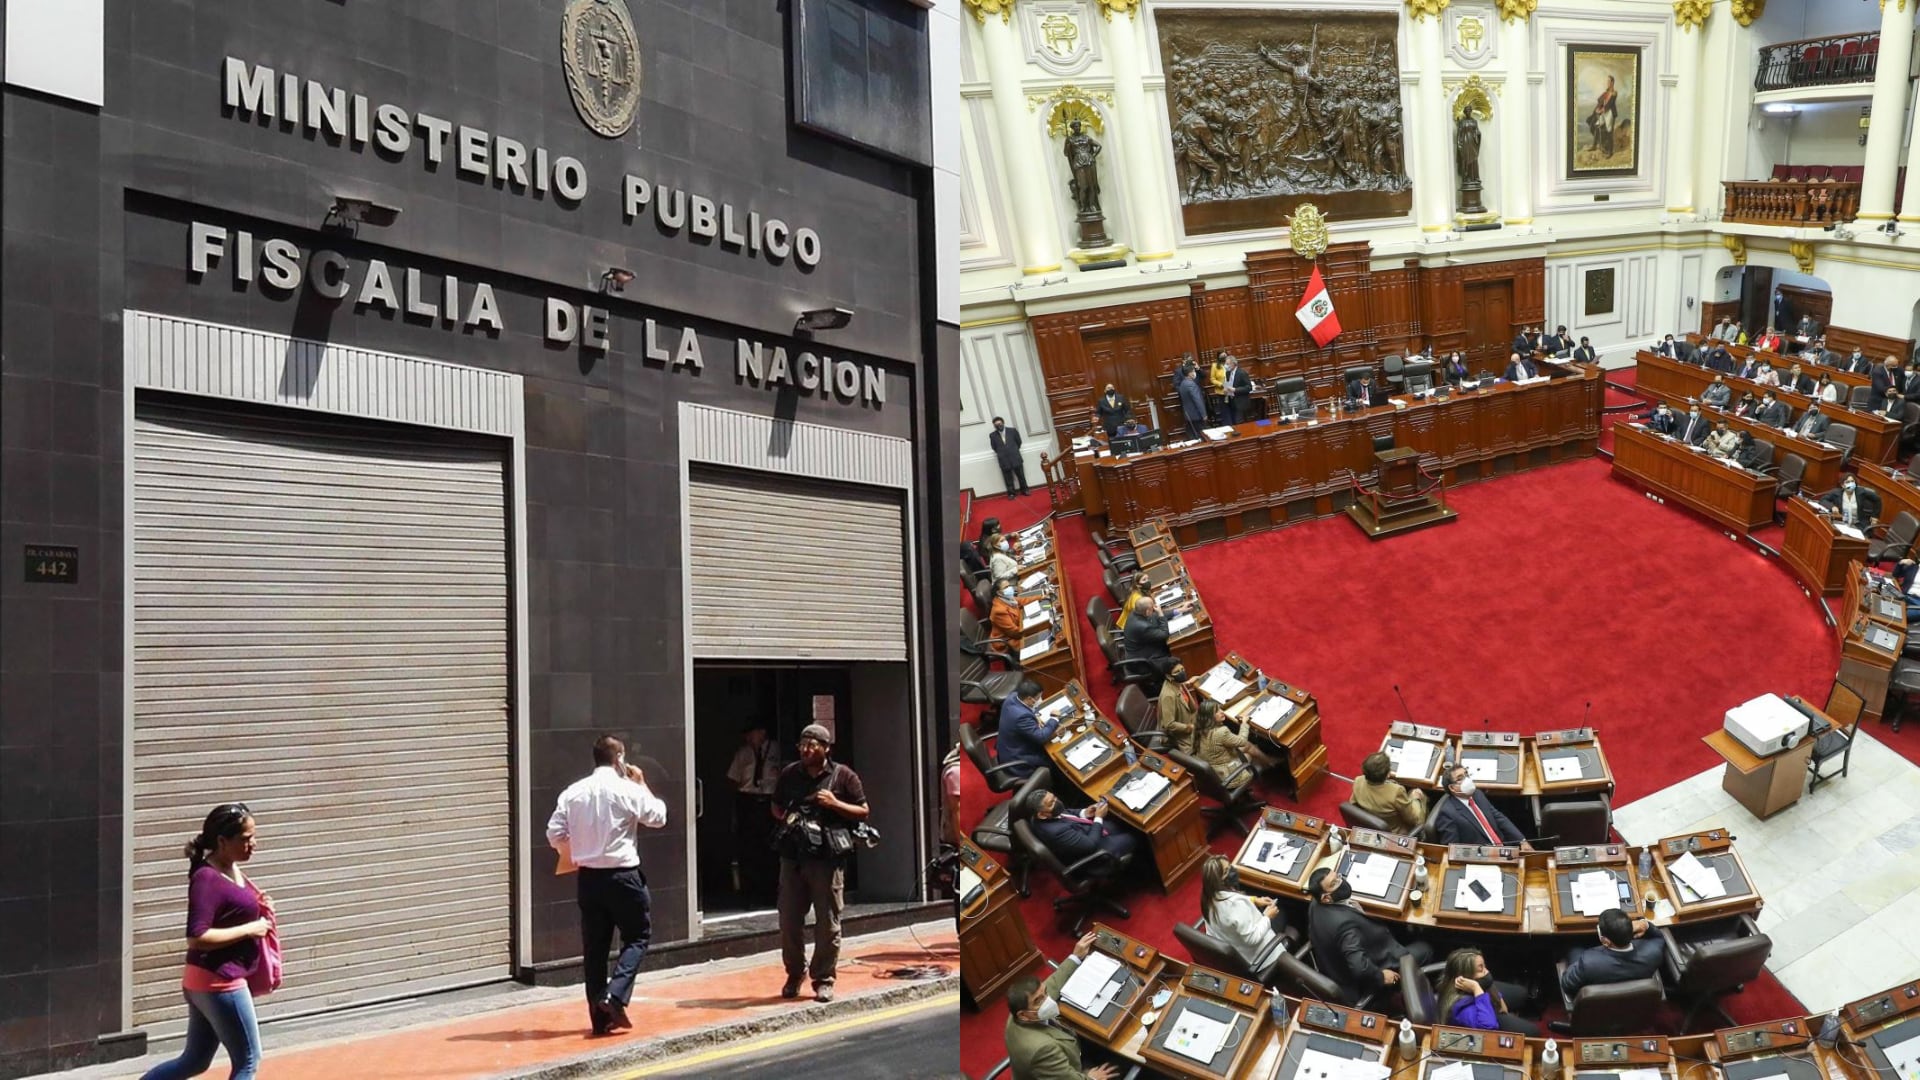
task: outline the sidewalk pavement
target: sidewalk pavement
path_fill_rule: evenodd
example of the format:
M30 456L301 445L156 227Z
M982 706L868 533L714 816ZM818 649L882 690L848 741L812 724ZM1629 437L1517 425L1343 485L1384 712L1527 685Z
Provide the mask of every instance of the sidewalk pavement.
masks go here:
M653 1061L726 1042L941 995L958 995L958 948L954 924L947 920L845 940L839 962L835 1001L823 1005L806 996L791 1002L778 996L785 975L777 951L669 971L650 978L644 970L628 1010L635 1030L595 1038L588 1033L585 1001L578 985L513 994L517 1002L537 994L539 1002L450 1015L423 998L421 1012L434 1018L377 1034L354 1033L355 1024L312 1043L276 1051L275 1024L265 1025L262 1036L266 1051L260 1080L325 1080L375 1076L405 1080L559 1080L613 1067ZM57 1074L69 1080L135 1077L173 1054L177 1041L165 1053ZM228 1065L222 1050L207 1076L224 1076ZM924 969L931 965L946 969L943 976Z

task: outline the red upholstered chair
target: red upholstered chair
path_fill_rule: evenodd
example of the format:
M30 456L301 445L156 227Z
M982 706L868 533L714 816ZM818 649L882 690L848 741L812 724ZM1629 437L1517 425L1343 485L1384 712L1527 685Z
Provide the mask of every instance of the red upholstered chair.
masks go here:
M1779 164L1775 164L1772 168L1771 180L1776 181L1784 181L1788 179L1788 165L1783 163Z
M1788 180L1796 182L1801 182L1807 180L1807 175L1808 167L1804 165L1793 165L1789 167L1789 173Z
M1806 179L1812 182L1821 182L1829 179L1830 166L1824 165L1813 165L1808 167Z
M1867 43L1857 62L1857 69L1854 73L1855 78L1871 78L1877 66L1877 54L1879 50L1879 40L1877 36Z

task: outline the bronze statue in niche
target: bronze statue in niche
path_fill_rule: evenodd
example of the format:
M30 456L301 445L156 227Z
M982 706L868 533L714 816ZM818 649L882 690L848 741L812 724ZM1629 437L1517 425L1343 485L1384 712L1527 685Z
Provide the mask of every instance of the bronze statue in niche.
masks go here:
M1313 19L1266 11L1165 11L1157 19L1179 189L1187 231L1204 232L1283 226L1286 215L1309 197L1333 219L1403 215L1411 210L1411 182L1405 172L1397 44L1397 14L1316 15Z

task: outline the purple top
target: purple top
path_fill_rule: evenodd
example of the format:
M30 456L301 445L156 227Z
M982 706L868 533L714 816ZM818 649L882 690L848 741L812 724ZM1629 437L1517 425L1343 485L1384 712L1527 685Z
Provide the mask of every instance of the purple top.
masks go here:
M237 884L212 865L204 865L191 873L186 934L190 940L213 928L237 927L261 918L263 913L255 893L247 887ZM187 950L187 964L210 971L217 980L246 979L259 962L259 939L249 937L212 950Z
M1454 1000L1448 1022L1455 1026L1491 1030L1499 1028L1498 1015L1491 994L1483 993L1470 998L1463 994Z

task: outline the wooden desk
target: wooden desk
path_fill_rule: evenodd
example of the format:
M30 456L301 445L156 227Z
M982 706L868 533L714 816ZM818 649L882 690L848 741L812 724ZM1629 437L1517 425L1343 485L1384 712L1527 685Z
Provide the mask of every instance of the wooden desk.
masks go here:
M1031 939L1019 907L1019 895L1003 865L963 837L960 850L961 865L979 875L985 890L975 902L959 910L957 919L963 988L978 1009L999 996L1012 979L1032 969L1043 959Z
M1439 775L1447 747L1453 747L1456 763L1470 758L1493 759L1497 771L1491 780L1476 779L1476 786L1492 794L1517 797L1578 795L1612 791L1614 784L1609 762L1595 732L1590 728L1548 732L1524 736L1503 732L1464 732L1456 735L1437 728L1420 729L1400 721L1391 725L1380 746L1381 752L1390 752L1403 743L1416 742L1432 746L1432 764L1426 774L1414 777L1396 772L1394 777L1409 787L1417 787L1437 795L1443 786ZM1547 763L1564 758L1573 760L1579 769L1578 775L1547 780Z
M1342 512L1350 500L1354 479L1371 480L1374 469L1373 437L1392 434L1396 444L1420 450L1424 465L1451 484L1593 454L1597 445L1605 384L1599 365L1547 365L1556 378L1523 386L1500 383L1488 388L1413 402L1403 409L1385 405L1318 420L1288 424L1252 422L1236 426L1233 437L1124 458L1074 457L1089 523L1119 532L1162 517L1182 544L1221 539Z
M1140 1053L1143 1060L1166 1075L1204 1080L1231 1080L1250 1075L1249 1066L1275 1038L1267 1024L1271 1006L1271 994L1256 982L1197 966L1190 966L1185 976L1179 981ZM1233 1025L1227 1042L1210 1062L1203 1063L1176 1051L1167 1044L1182 1013L1189 1009Z
M1166 968L1167 962L1154 948L1102 923L1096 923L1092 929L1096 939L1091 952L1105 955L1119 962L1121 972L1132 984L1131 988L1120 991L1103 1011L1096 1015L1081 1009L1063 997L1060 1001L1061 1021L1091 1039L1102 1044L1110 1043L1135 1013L1145 1011L1142 1003Z
M1558 848L1548 858L1549 900L1554 926L1561 931L1587 930L1597 926L1599 915L1583 915L1575 905L1572 890L1573 881L1585 873L1604 873L1627 887L1627 895L1618 908L1636 917L1641 915L1640 899L1650 884L1639 880L1635 860L1628 847L1622 844L1609 844Z
M1268 676L1265 689L1258 687L1262 672L1235 652L1221 662L1240 673L1247 686L1218 704L1249 738L1280 762L1297 801L1308 796L1327 776L1327 752L1321 737L1321 718L1315 697L1307 691ZM1286 714L1270 726L1255 718L1282 711ZM1208 669L1188 668L1189 672L1202 671L1201 682L1221 668L1217 665Z
M1330 825L1324 820L1292 811L1268 807L1232 860L1246 882L1278 894L1305 895L1308 872L1325 857L1325 844ZM1299 853L1291 856L1291 864L1283 871L1278 864L1286 859L1288 848Z
M1518 931L1524 924L1525 908L1529 901L1527 864L1517 847L1479 847L1472 845L1452 845L1447 847L1440 864L1431 871L1429 892L1433 893L1432 903L1423 905L1432 915L1437 925L1456 928ZM1458 904L1460 885L1472 867L1489 866L1500 875L1502 909L1494 912L1471 911Z
M1678 361L1643 350L1636 354L1636 388L1677 403L1699 396L1717 373L1707 368ZM1896 456L1901 425L1880 415L1849 409L1844 395L1840 401L1821 403L1831 422L1844 424L1856 430L1854 461L1892 462ZM1813 401L1813 397L1777 386L1768 387L1728 373L1723 376L1736 401L1745 390L1758 398L1767 390L1773 391L1777 399L1790 406L1797 421ZM1810 441L1794 437L1787 448L1807 458ZM1821 469L1821 491L1833 486L1834 480ZM1803 371L1816 378L1818 372L1803 362ZM1809 457L1809 476L1814 475L1813 459ZM1717 418L1719 413L1708 409L1707 415ZM1864 385L1866 376L1855 376ZM1774 438L1777 448L1782 440ZM1770 429L1778 436L1780 429Z
M1046 555L1039 561L1021 566L1019 581L1029 580L1034 573L1045 573L1047 580L1039 585L1021 588L1021 603L1038 600L1053 610L1048 650L1034 656L1020 659L1020 667L1039 682L1045 692L1054 692L1071 683L1084 683L1084 672L1075 632L1077 612L1072 584L1059 561L1057 538L1052 521L1047 521L1044 530ZM1029 637L1038 632L1037 628L1024 634Z
M1679 921L1704 917L1715 918L1758 912L1759 897L1739 855L1732 846L1733 837L1725 831L1716 831L1665 838L1651 845L1659 879ZM1725 896L1709 899L1691 898L1676 885L1671 869L1672 864L1688 853L1719 872L1725 891Z
M1203 671L1213 666L1218 658L1213 624L1203 598L1193 584L1177 544L1171 536L1164 534L1134 548L1140 567L1140 583L1148 587L1153 596L1176 586L1183 594L1169 603L1182 609L1192 620L1192 624L1171 635L1167 643L1169 652L1192 672Z
M1756 475L1633 425L1614 425L1614 473L1684 505L1743 536L1772 522L1776 482L1772 477Z
M1886 694L1893 667L1903 656L1907 638L1905 626L1895 623L1882 612L1879 597L1872 591L1863 563L1850 563L1836 615L1835 631L1840 643L1840 664L1838 678L1864 697L1862 719L1879 720L1884 711ZM1889 604L1898 603L1904 619L1904 601L1888 599Z
M1757 756L1724 730L1715 730L1702 739L1727 762L1721 786L1756 818L1764 819L1797 802L1804 791L1807 768L1814 740L1804 739L1794 748L1764 757Z
M1163 890L1170 893L1204 861L1209 852L1198 798L1191 778L1182 766L1131 741L1122 727L1094 710L1090 720L1084 711L1073 725L1063 722L1047 749L1055 769L1091 799L1108 798L1113 819L1141 833L1147 840ZM1135 811L1119 798L1116 790L1147 773L1156 773L1168 779L1169 786L1141 811ZM1102 747L1101 756L1078 769L1068 760L1068 751L1082 744ZM1124 755L1131 748L1137 761L1129 765ZM1079 691L1077 684L1062 693L1071 697ZM1082 695L1075 698L1091 708L1090 699ZM1042 701L1041 711L1054 703L1054 698Z
M1795 497L1786 500L1786 527L1782 556L1803 584L1816 595L1837 595L1843 590L1849 562L1864 561L1869 541L1847 536L1838 531L1830 517L1808 498Z

